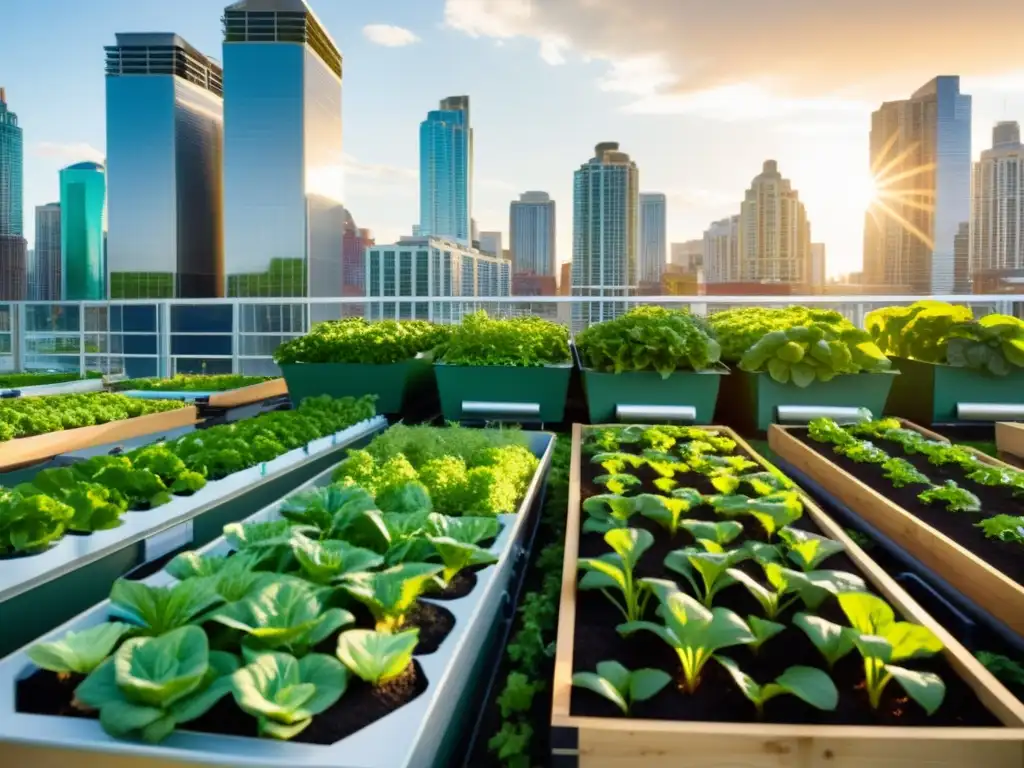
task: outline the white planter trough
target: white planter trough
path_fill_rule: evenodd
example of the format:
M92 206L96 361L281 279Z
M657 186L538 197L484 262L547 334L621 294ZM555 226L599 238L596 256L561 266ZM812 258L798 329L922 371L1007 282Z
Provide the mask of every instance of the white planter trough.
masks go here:
M99 392L103 391L105 386L103 378L89 378L49 384L6 388L0 389L0 396L13 396L7 393L18 393L17 397L31 397L61 394L78 394Z
M477 584L471 593L457 600L433 601L455 615L455 626L434 653L415 657L427 680L427 689L415 699L331 746L253 738L178 731L157 746L114 739L105 733L96 720L17 713L15 707L15 683L36 671L23 649L0 661L0 750L4 765L50 768L162 768L181 765L292 768L438 768L448 765L447 748L451 750L462 692L472 686L476 667L485 651L490 631L510 597L508 589L517 562L525 555L531 512L537 505L555 441L551 434L533 432L531 449L542 460L516 514L499 515L503 528L490 549L500 558L496 564L477 572ZM108 620L109 601L105 600L38 640L51 641L67 632L84 630ZM245 522L274 520L282 499L252 515ZM221 538L201 549L206 554L226 554L232 548ZM163 570L144 581L153 586L171 585L176 581ZM305 488L329 482L329 471L305 484Z
M209 483L190 497L176 497L169 503L152 510L126 512L119 527L82 536L68 534L50 549L38 554L0 560L0 655L5 655L104 598L116 578L181 548L203 545L219 536L224 524L244 518L252 511L291 492L293 488L338 461L341 452L385 429L388 423L384 417L376 416L264 463Z

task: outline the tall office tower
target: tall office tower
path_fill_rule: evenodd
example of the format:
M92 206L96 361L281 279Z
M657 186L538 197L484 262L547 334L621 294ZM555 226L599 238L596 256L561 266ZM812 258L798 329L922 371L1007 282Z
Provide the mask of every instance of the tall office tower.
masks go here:
M22 185L23 171L23 138L16 114L8 109L5 90L0 86L0 300L24 300L26 288L26 242L23 237L23 221L22 217L23 195Z
M513 262L513 269L515 274L556 277L558 272L556 253L556 204L545 191L529 191L521 194L518 201L512 201L510 205L510 252Z
M672 243L670 246L669 263L692 272L703 266L704 239L697 239L683 242Z
M456 96L443 99L438 110L430 111L420 126L420 218L418 235L422 237L438 237L470 245L474 236L472 216L473 140L468 96Z
M810 257L810 227L804 206L789 180L782 177L774 160L764 162L762 173L754 178L741 206L738 247L740 274L736 279L747 282L771 282L799 283L807 281L807 267Z
M810 252L807 283L813 289L819 289L823 287L826 281L826 247L824 243L811 243Z
M342 56L326 30L303 0L242 0L224 9L224 252L228 297L266 296L271 297L335 296L342 283L342 259L345 212L342 202ZM278 326L278 312L261 313L261 330ZM314 320L330 317L328 307L313 307Z
M60 171L61 251L61 297L65 300L100 300L106 297L106 285L104 269L104 250L106 223L106 175L104 166L94 162L83 162L66 167Z
M501 231L483 231L479 233L479 251L499 258L503 257L503 239Z
M971 229L971 249L969 273L980 272L996 273L1009 270L1024 270L1024 146L1021 142L1020 125L1015 122L1000 122L993 128L993 143L991 148L982 152L980 161L974 165L973 202Z
M660 193L643 193L639 194L640 220L639 281L646 283L659 283L665 268L667 257L667 229L666 212L667 200L665 195Z
M955 289L955 240L961 224L969 221L971 209L971 96L961 93L959 76L944 76L933 79L907 100L884 103L872 116L870 139L870 160L881 194L865 216L864 257L865 283L889 286L892 291L934 295L948 294Z
M595 147L595 155L574 173L574 189L572 291L574 296L623 298L635 294L639 278L639 170L629 155L621 151L617 142L602 142ZM626 304L621 300L617 302L589 302L572 305L572 329L579 331L591 324L618 316L626 310Z
M117 33L115 45L106 48L106 118L108 186L108 249L109 289L111 298L210 298L223 296L224 273L222 160L223 156L223 94L221 66L174 33Z
M702 260L706 283L715 283L740 282L741 276L739 246L740 215L735 215L712 223L704 233L702 244Z
M59 201L35 207L35 265L33 285L29 298L33 300L46 301L58 301L62 299L61 272L61 207Z

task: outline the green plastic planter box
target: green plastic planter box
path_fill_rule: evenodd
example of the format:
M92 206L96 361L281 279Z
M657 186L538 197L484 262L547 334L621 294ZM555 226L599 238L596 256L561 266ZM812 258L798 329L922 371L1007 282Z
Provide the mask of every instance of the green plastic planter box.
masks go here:
M536 421L550 423L562 422L564 416L569 383L573 365L569 363L539 367L486 366L457 366L438 363L434 365L443 418L452 422L475 417L486 418L486 414L498 417L519 415L523 421ZM510 409L500 409L502 403L520 406L539 405L539 411L517 413ZM491 404L495 407L485 411L463 408L467 403L480 404Z
M424 355L406 361L390 364L310 363L285 364L280 366L292 404L297 407L303 399L327 394L335 398L350 396L357 397L369 394L377 395L376 409L378 413L388 415L401 413L405 402L424 395L434 384L434 374L430 359Z
M885 373L867 373L840 375L827 382L817 381L805 388L776 382L767 372L750 373L735 368L723 383L715 421L733 428L742 433L763 432L775 421L777 408L781 406L812 406L866 408L876 417L882 414L894 380L900 377L895 370Z
M616 410L618 405L647 406L692 406L695 410L695 424L710 424L713 420L721 382L728 370L710 370L701 372L675 371L666 380L656 371L631 371L618 374L595 371L581 366L583 385L586 395L590 424L615 422L617 418Z
M923 362L895 357L892 362L901 372L889 395L885 411L887 415L898 416L922 425L961 422L957 407L959 403L1024 405L1024 369L1014 367L1007 376L995 376L984 371Z

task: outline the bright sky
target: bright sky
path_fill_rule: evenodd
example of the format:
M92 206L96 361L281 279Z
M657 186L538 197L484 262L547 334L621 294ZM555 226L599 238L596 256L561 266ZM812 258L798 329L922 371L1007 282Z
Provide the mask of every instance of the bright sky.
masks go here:
M507 231L509 201L525 190L547 190L558 203L559 260L571 258L571 174L600 141L619 141L639 164L642 190L667 193L669 240L697 239L712 220L738 212L743 192L766 158L775 158L807 204L814 240L826 242L831 274L860 268L870 112L884 99L905 98L935 74L962 74L964 91L974 95L974 155L989 146L992 123L1005 119L1024 121L1024 61L1019 55L1024 25L1016 0L729 0L333 0L309 0L344 55L345 201L359 225L372 228L381 243L407 233L418 217L418 121L446 95L470 94L476 145L475 217L481 230ZM58 198L57 170L65 164L104 157L103 45L113 44L116 31L174 31L208 54L221 58L220 14L228 0L0 0L0 82L25 131L25 218L30 246L34 238L33 207Z

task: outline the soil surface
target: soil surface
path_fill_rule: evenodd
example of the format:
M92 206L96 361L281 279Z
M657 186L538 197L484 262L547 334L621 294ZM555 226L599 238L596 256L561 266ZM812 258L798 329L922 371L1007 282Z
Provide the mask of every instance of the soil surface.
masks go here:
M844 470L869 486L878 490L913 516L950 538L1019 584L1024 585L1024 545L986 538L982 529L975 525L982 520L1000 514L1017 516L1024 515L1024 498L1013 496L1012 489L982 485L966 478L967 473L957 465L935 466L924 455L904 453L901 445L893 441L877 440L873 442L891 456L904 458L924 474L937 486L950 479L980 498L982 506L982 512L949 512L941 502L929 505L920 501L917 496L927 486L913 485L897 488L886 478L880 466L867 463L857 463L833 451L831 444L814 442L807 437L807 429L790 430L794 436Z
M476 585L477 579L475 572L471 570L467 569L459 572L449 583L444 589L426 593L425 597L435 600L455 600L466 596L472 592Z
M631 670L647 667L668 671L676 681L651 699L632 706L633 718L714 722L756 722L756 710L725 670L712 659L704 668L699 688L692 695L681 690L681 668L675 651L653 634L640 631L625 639L615 629L623 620L622 614L600 591L578 591L572 671L593 671L600 660L617 660ZM864 672L861 657L854 650L837 664L831 675L841 695L835 712L822 712L789 695L778 696L765 705L764 722L786 724L886 725L901 726L996 726L999 722L982 705L971 689L958 677L942 655L905 663L911 669L936 672L947 686L944 704L931 718L893 682L886 689L880 708L872 711L863 687ZM745 646L728 647L717 654L730 658L762 685L771 681L790 666L799 664L827 669L824 660L805 634L791 623L795 613L805 609L799 600L775 619L788 627L763 645L757 655ZM663 560L670 551L694 544L691 536L681 529L672 540L666 530L646 518L634 516L629 525L651 531L656 543L640 558L636 575L674 580L687 592L691 591L685 579L664 567ZM621 711L612 703L585 689L573 688L570 713L575 716L622 717ZM740 583L719 591L714 606L731 609L741 616L764 616L760 606ZM606 491L592 480L605 471L584 455L581 483L582 500ZM581 533L579 557L593 557L609 551L600 533ZM695 473L677 474L678 488L693 487L705 494L716 493L707 478ZM815 613L831 621L845 625L850 624L834 599L829 597ZM749 539L765 541L767 536L755 520L741 516L744 532L730 547ZM846 554L840 553L825 560L818 568L860 573ZM657 493L653 481L657 477L648 467L634 472L644 483L631 489L633 493ZM706 504L685 514L689 519L722 520ZM764 583L763 570L750 560L737 566ZM806 514L791 526L820 534L820 530ZM656 600L651 599L645 619L655 621ZM733 455L744 455L738 448Z

